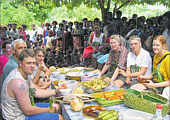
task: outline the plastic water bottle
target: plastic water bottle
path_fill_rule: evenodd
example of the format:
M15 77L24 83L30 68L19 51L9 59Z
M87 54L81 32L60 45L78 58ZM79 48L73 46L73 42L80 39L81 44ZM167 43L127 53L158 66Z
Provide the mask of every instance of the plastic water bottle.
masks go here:
M123 114L119 112L118 111L119 119L119 120L123 120Z
M153 117L152 120L163 120L162 113L162 105L158 104L157 106L156 104L156 112Z
M52 109L53 107L54 98L52 97L50 97L49 102L49 108Z

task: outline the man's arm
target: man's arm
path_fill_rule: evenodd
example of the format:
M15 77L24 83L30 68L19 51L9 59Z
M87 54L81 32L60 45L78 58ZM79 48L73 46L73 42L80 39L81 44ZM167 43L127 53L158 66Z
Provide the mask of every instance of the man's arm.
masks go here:
M17 101L18 102L21 109L24 113L26 115L31 115L43 113L48 112L50 112L50 109L48 108L41 108L34 106L32 106L29 98L28 87L27 89L25 81L19 80L13 80L8 84L7 89L8 91L8 95L9 93L11 97L15 97Z
M35 97L40 98L47 98L51 96L55 96L57 93L57 89L51 89L53 90L48 89L50 90L46 89L43 89L35 88Z
M130 73L131 75L130 68L131 67L127 67L127 71L126 82L128 84L130 84L131 78Z

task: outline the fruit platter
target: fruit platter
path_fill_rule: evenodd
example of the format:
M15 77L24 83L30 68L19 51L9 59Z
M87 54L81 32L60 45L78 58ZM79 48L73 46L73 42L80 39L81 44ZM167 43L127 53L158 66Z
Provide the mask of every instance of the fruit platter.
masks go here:
M103 106L111 106L117 104L122 104L124 100L124 96L123 96L126 91L124 89L120 89L120 90L107 91L94 93L91 95L96 98L94 99L98 102L97 103Z
M94 77L92 78L87 81L83 81L82 80L81 85L89 89L91 89L95 92L99 91L103 91L103 89L107 87L108 85L109 87L109 82L104 80L105 79L96 78L98 77Z

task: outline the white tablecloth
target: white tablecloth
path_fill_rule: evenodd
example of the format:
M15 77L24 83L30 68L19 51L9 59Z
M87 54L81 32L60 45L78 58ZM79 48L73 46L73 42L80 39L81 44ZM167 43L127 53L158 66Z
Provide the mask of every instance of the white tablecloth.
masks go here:
M127 107L123 104L119 104L121 105L117 105L106 107L104 107L108 110L115 109L113 110L119 111L120 118L121 116L123 120L151 120L151 119L153 116L153 114L148 113L132 109L131 109ZM83 115L82 111L78 112L75 112L71 110L70 105L65 105L66 108L69 115L71 119L72 120L94 120L94 119ZM164 120L170 120L170 116L168 115L167 114L164 118ZM92 103L90 104L85 104L85 106L93 104L93 105L97 103Z

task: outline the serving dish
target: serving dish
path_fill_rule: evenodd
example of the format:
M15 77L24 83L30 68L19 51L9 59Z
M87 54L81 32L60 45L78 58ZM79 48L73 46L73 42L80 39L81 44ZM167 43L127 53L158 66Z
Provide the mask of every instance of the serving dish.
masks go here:
M91 94L94 98L95 96L95 100L97 101L97 103L103 106L111 106L117 104L122 104L124 101L124 93L127 92L123 89L118 89L120 90L115 90L109 91L99 92Z
M66 104L70 104L71 101L76 97L80 98L84 103L87 103L95 100L96 99L92 96L88 94L69 94L65 95L57 97L56 98L56 99L54 100L59 101Z
M94 118L97 118L100 112L102 111L106 111L107 110L103 107L99 105L90 105L83 108L83 114L86 116Z

